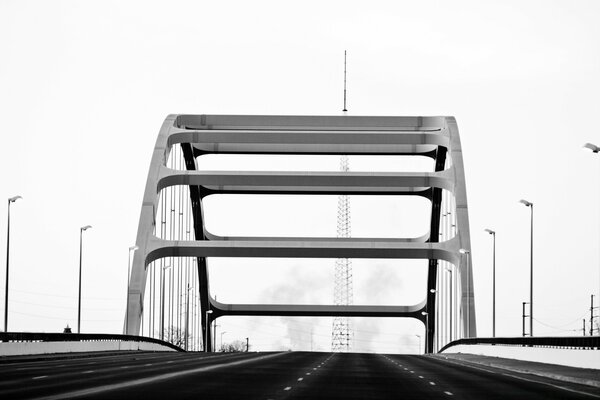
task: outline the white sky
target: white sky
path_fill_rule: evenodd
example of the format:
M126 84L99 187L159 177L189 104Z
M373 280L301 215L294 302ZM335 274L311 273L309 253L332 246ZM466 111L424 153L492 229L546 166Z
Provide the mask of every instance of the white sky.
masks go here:
M29 1L4 0L0 4L0 102L2 146L0 200L19 194L25 198L12 206L10 330L59 331L67 324L76 325L76 311L79 227L90 223L94 228L85 233L83 332L120 332L123 320L128 247L134 244L141 202L152 149L163 119L168 113L338 115L341 111L343 50L348 50L349 111L351 115L451 115L457 117L463 145L470 215L479 335L491 335L491 239L482 229L497 230L497 334L510 336L521 334L521 302L528 300L529 252L529 211L517 202L523 197L535 203L535 290L536 334L572 334L589 315L590 293L599 293L600 158L581 149L585 141L600 144L597 116L600 109L600 3L593 1L488 1L267 2ZM222 321L227 341L244 337L254 328L254 349L310 348L310 318L285 323L277 317L260 321L263 334L248 317ZM359 320L356 334L362 350L414 351L420 323ZM385 301L367 290L374 276L385 296L398 296L380 281L395 281L409 289L408 277L419 276L388 264L369 272L357 262L356 300ZM295 282L273 268L251 282L258 287L248 298ZM319 268L313 265L315 299L329 298L333 262ZM315 348L328 349L331 320L317 320L313 338ZM220 283L215 275L215 292L239 292L239 286ZM6 219L0 218L1 249L5 251ZM353 205L353 216L358 222L368 207ZM230 230L227 220L219 222L215 213L216 229ZM336 209L321 211L334 221ZM295 278L302 282L307 278L296 270ZM310 226L326 230L326 223Z

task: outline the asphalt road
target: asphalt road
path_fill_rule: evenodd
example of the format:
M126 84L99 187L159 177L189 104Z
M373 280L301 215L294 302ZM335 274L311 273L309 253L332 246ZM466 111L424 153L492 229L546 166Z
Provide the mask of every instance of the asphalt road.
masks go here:
M68 358L0 361L0 399L51 399L74 398L99 399L259 399L263 400L294 399L467 399L587 399L600 398L600 389L484 367L474 367L425 356L294 352L218 354L129 352L122 354L89 354Z

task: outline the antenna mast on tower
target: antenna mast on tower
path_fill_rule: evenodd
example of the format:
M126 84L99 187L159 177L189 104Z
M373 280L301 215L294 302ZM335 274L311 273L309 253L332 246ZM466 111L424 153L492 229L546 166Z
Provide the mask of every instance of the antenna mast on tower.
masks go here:
M350 260L346 258L341 258L336 260L335 264L334 281L334 305L349 305L353 304L353 282L352 265ZM332 342L331 347L333 352L346 352L350 351L352 346L353 332L351 328L349 317L334 317L332 329ZM345 195L338 196L337 220L337 238L347 238L351 237L351 221L349 197ZM349 160L347 154L340 157L340 170L343 172L349 172ZM343 111L346 112L346 50L344 56L344 107Z
M347 112L346 101L346 51L344 51L344 103L343 112Z

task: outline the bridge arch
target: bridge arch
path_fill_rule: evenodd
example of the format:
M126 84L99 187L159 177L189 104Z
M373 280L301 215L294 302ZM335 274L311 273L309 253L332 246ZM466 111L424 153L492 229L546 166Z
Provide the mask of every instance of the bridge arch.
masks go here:
M210 322L218 317L228 315L345 316L409 317L421 320L427 327L427 352L441 347L438 311L447 312L447 307L440 307L440 295L447 285L441 285L444 267L453 267L459 280L455 320L461 337L476 337L475 311L468 212L462 153L457 125L454 117L278 116L209 115L169 115L161 127L152 156L140 216L128 292L125 334L140 334L148 267L153 261L166 257L193 257L197 283L194 290L199 298L201 329L204 346L211 348ZM428 277L423 300L416 304L393 306L373 306L361 305L339 306L318 304L308 305L224 304L210 296L207 257L367 258L428 259ZM358 239L300 238L220 237L207 232L204 222L202 203L205 196L217 193L258 194L336 194L403 195L422 196L432 201L429 232L421 238ZM436 167L430 172L365 173L355 172L322 172L309 174L292 172L219 172L197 170L196 156L212 153L261 154L417 155L433 158ZM187 237L166 237L157 234L156 216L159 209L161 190L176 186L186 186L193 223ZM169 168L167 162L177 145L183 170Z

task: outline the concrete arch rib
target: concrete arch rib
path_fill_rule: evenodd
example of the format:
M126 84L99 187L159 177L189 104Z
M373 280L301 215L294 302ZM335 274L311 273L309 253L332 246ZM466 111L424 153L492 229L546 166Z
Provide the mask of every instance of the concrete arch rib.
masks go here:
M456 221L458 238L458 249L465 249L470 253L469 257L460 257L457 261L458 269L460 273L461 291L461 311L464 317L461 319L462 329L466 337L476 337L477 335L472 264L473 256L471 250L470 231L467 200L465 175L463 158L458 126L454 117L446 117L445 119L450 139L449 151L452 162L451 168L454 172L455 185Z
M294 315L328 315L332 314L413 317L424 321L421 310L435 315L434 304L428 290L423 304L376 310L361 306L344 309L323 305L311 305L299 308L288 305L229 305L218 303L209 296L206 257L268 257L371 258L430 259L429 270L436 272L437 260L444 260L456 265L460 273L461 291L462 331L469 337L476 336L475 309L473 300L472 255L467 261L460 257L459 248L470 250L469 225L462 153L456 121L451 117L381 117L169 115L161 127L152 156L141 211L136 244L139 248L133 259L127 303L128 313L127 334L139 334L142 317L148 263L163 257L197 257L201 279L206 279L199 287L203 311L212 309L211 319L224 315L258 315L262 313L290 312ZM354 239L245 237L221 237L207 232L202 219L202 198L215 193L282 194L354 194L423 196L432 200L431 233L421 238L362 238ZM194 157L207 153L304 154L423 155L436 159L436 171L423 173L255 172L219 171L197 171ZM154 236L159 190L177 185L189 186L194 216L195 241L162 240ZM455 196L457 235L441 243L436 242L439 229L439 195L443 189ZM182 144L188 170L172 170L165 165L173 144ZM209 332L202 320L205 343L210 348ZM445 170L441 161L447 156L452 161Z

